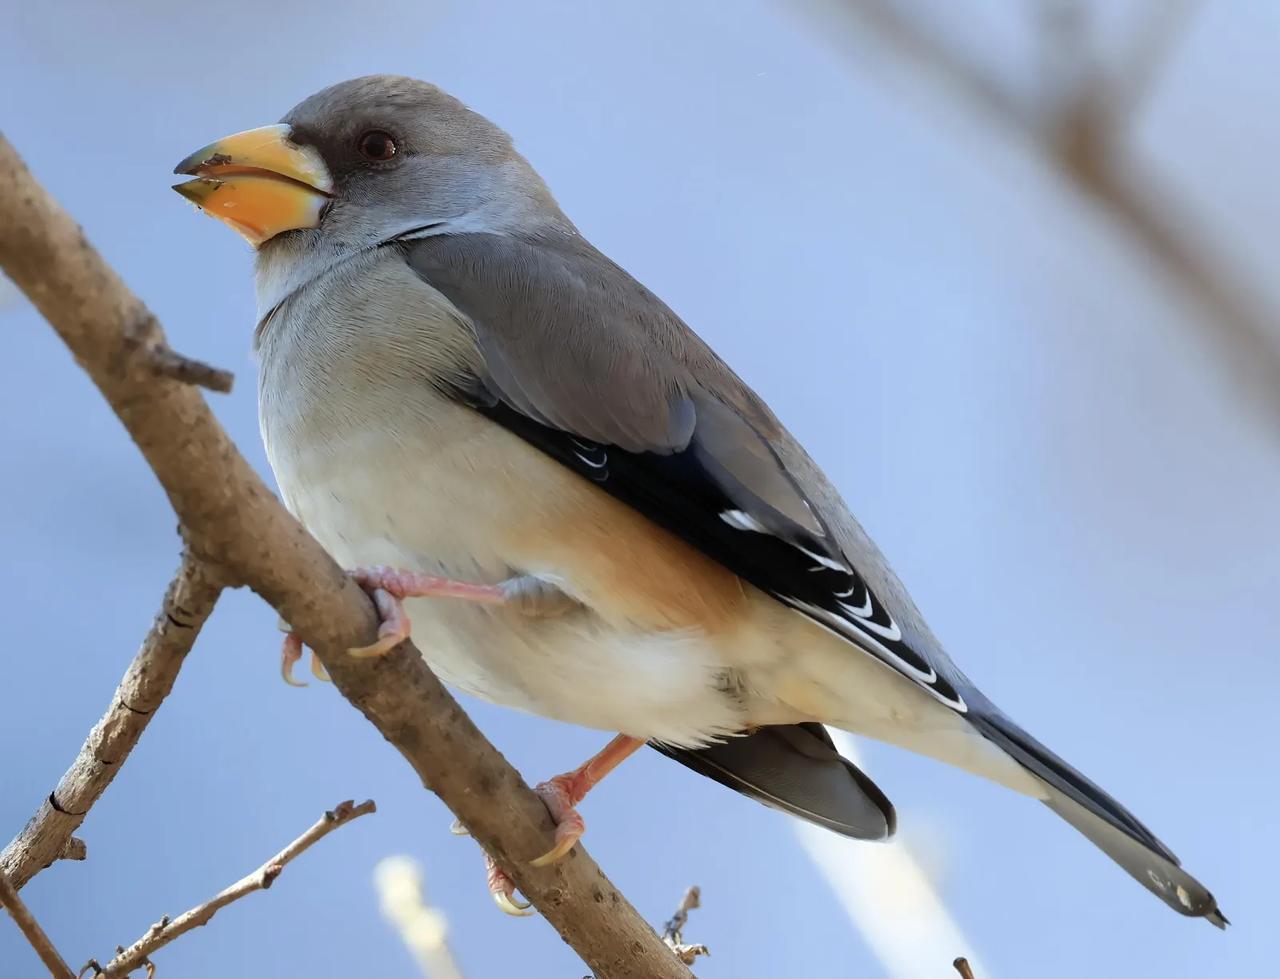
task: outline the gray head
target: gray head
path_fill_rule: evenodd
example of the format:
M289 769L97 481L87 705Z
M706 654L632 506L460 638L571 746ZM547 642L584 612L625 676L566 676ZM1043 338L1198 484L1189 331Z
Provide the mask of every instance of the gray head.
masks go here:
M311 96L289 112L282 121L291 127L293 142L316 148L335 181L335 196L317 230L362 245L383 240L432 223L452 231L471 230L503 231L522 230L562 217L543 181L516 151L508 134L434 85L401 76L376 75L340 83Z
M573 230L540 178L501 129L434 85L401 76L373 75L340 83L314 94L288 112L280 125L247 131L217 141L189 156L174 171L197 178L174 188L209 213L231 225L258 249L259 300L269 306L319 273L350 256L399 238L472 231L531 234Z

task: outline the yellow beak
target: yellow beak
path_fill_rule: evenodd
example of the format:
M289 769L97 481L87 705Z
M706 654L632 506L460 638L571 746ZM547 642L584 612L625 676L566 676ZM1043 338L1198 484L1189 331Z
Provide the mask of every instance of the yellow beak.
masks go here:
M318 226L322 210L334 194L334 180L316 149L291 142L291 128L281 123L227 136L193 153L178 164L173 172L196 177L172 188L210 215L228 224L255 248L284 231Z

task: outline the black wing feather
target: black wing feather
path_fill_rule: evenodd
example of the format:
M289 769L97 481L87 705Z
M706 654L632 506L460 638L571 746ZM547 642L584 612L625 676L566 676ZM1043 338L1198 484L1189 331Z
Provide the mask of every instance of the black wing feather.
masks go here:
M894 834L897 818L891 802L867 775L839 754L825 729L818 723L763 727L743 736L693 750L655 743L652 747L695 771L768 806L794 815L848 837L865 840L882 840Z
M820 537L793 523L785 540L776 530L747 531L724 517L740 510L741 502L730 497L708 468L696 436L687 449L673 453L632 452L607 446L546 426L500 400L476 396L474 388L468 400L480 412L686 541L761 590L803 612L828 629L889 663L955 709L965 710L963 699L947 679L937 673L925 658L903 642L892 619L861 576L830 544L827 533Z

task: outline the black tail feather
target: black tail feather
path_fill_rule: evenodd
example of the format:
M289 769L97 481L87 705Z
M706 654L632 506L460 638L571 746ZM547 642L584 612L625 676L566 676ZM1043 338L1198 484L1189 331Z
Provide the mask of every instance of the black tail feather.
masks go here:
M1203 917L1221 929L1228 923L1210 892L1182 869L1176 856L1126 808L990 704L972 704L968 719L983 735L1003 749L1046 784L1045 804L1111 857L1136 880L1180 914Z
M819 724L762 727L749 734L697 749L682 749L651 742L651 746L688 767L770 807L782 810L845 836L865 840L881 840L893 834L897 824L893 806L871 779L838 753L825 729Z

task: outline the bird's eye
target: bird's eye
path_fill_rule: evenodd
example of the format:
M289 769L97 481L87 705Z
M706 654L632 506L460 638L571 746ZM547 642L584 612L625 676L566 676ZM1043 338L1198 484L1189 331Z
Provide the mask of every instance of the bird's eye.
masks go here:
M374 130L367 132L360 136L357 146L359 151L366 159L377 162L384 162L393 158L397 152L397 146L391 135L384 131Z

